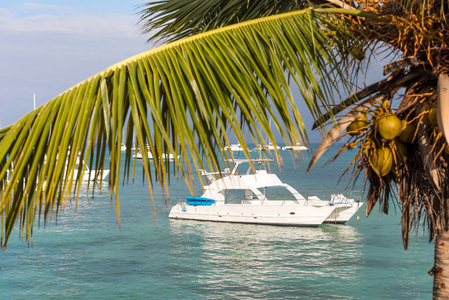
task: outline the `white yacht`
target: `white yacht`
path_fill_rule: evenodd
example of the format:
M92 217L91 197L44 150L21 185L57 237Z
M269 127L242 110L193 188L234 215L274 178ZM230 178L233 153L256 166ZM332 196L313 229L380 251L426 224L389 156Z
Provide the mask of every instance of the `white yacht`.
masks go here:
M309 204L314 205L314 203L320 203L331 206L335 207L335 209L322 223L339 224L345 224L358 210L364 203L357 201L354 199L350 199L346 197L342 194L331 194L331 200L322 200L316 196L311 196L307 198Z
M277 149L280 150L281 148L281 147L276 145L276 146L274 145L270 142L269 144L262 148L265 150L273 150Z
M165 160L174 160L175 156L173 154L169 153L168 154L164 153L163 155L162 153L162 159ZM142 156L142 153L139 151L134 155L132 156L135 158L140 159L144 158ZM153 156L151 151L148 151L148 156L149 160L153 160ZM179 156L178 157L179 159Z
M89 169L86 165L86 170L84 171L82 181L94 181L96 172L95 170L89 170ZM103 170L103 172L102 173L98 173L99 175L96 179L97 181L101 181L105 180L107 176L108 176L110 171L108 170ZM74 173L74 177L72 178L76 179L77 173L79 171L75 170ZM101 174L101 178L100 176Z
M204 193L199 197L186 197L173 206L169 214L169 218L180 219L259 224L299 226L318 226L325 222L346 223L363 203L357 202L342 196L333 196L328 202L315 197L304 198L299 192L289 185L282 182L277 175L269 173L264 169L251 173L251 166L246 173L241 175L237 171L237 166L249 160L234 160L235 166L231 172L228 168L223 172L208 173L201 169L202 175L206 176L210 184L203 187ZM252 160L262 165L271 160ZM281 197L280 192L284 193Z
M106 179L109 174L110 170L103 170L102 172L98 172L98 175L96 171L97 170L90 170L88 166L86 164L82 179L82 181L94 181L95 179L98 181L102 181ZM79 159L78 157L77 162L74 172L73 178L74 180L77 178L79 163ZM96 174L99 177L95 177Z
M232 144L229 146L225 146L224 149L225 151L229 151L234 152L244 151L243 147L238 143L236 144Z
M101 181L105 180L109 174L110 170L103 170L102 172L98 172L95 170L90 170L88 166L84 160L83 161L84 166L85 164L85 169L83 174L82 181L95 181L93 180ZM78 153L78 157L76 159L76 163L75 167L73 171L73 180L77 180L76 179L78 175L78 171L80 166L80 158ZM67 156L68 158L70 154L70 149ZM65 163L68 163L68 159L67 162ZM46 156L45 159L46 161Z
M268 144L264 145L259 145L259 146L254 148L253 151L261 150L262 151L274 151L275 149L280 150L281 148L281 147L276 145L275 147L270 141Z
M299 151L304 151L308 150L308 147L305 146L300 144L300 143L295 144L297 145L287 145L283 147L282 146L282 150L286 150Z

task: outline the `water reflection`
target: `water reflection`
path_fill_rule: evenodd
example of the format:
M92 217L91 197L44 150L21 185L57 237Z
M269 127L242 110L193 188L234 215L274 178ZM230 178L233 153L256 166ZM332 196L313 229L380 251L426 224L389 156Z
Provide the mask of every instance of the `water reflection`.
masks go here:
M79 187L79 197L77 201L77 190L73 189L64 206L59 209L57 213L52 215L47 221L43 229L38 225L44 221L43 215L37 215L41 219L36 218L35 225L38 230L36 232L37 234L41 233L45 235L49 235L53 232L57 232L62 234L71 233L76 234L76 232L87 231L92 224L100 223L95 227L103 227L110 226L111 223L115 224L114 210L111 204L111 195L106 182L103 182L101 186L96 183L94 187L92 182L82 182Z
M176 263L190 265L190 271L201 284L195 286L200 294L210 292L217 296L227 296L241 298L257 293L261 297L271 297L283 289L286 297L331 297L335 295L335 285L351 285L351 278L356 276L361 257L362 239L356 228L351 226L325 225L318 228L286 227L203 222L173 220L170 224L170 232L173 239L171 254L177 257ZM318 278L322 282L315 282Z

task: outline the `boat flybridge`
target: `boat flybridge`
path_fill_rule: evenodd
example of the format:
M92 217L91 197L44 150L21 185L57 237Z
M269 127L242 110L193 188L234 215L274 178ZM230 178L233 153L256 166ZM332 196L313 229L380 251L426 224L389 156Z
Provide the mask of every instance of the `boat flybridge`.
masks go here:
M232 171L226 169L222 172L209 173L200 169L201 174L206 177L209 184L203 187L204 191L201 197L186 197L173 206L169 214L169 218L194 220L259 224L297 226L320 226L323 222L344 224L356 213L363 203L347 198L341 194L333 194L330 200L322 200L315 196L304 198L296 189L281 181L277 175L268 172L264 169L256 170L253 174L251 164L245 173L239 174L237 170L238 166L244 163L250 163L246 158L241 160L234 160L235 165ZM252 159L253 164L259 164L263 166L272 159Z

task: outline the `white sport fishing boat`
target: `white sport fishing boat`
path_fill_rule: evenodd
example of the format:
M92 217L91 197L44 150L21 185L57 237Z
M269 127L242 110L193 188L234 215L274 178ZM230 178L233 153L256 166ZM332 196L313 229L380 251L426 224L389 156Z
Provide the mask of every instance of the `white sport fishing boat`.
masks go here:
M308 150L308 147L305 146L300 144L300 143L295 144L297 145L290 145L282 147L282 150L300 151L304 151Z
M213 173L208 173L201 169L202 175L206 176L210 184L203 187L204 193L199 197L186 197L173 206L169 214L169 218L208 221L295 226L319 226L324 222L345 224L363 203L357 202L352 199L348 199L342 195L335 195L328 201L322 200L315 196L306 199L299 192L289 185L282 182L277 175L269 173L264 169L252 173L250 165L246 174L239 175L236 168L243 163L248 163L248 160L234 160L235 164L233 171L226 169L221 175L217 172ZM256 159L251 162L263 165L270 160ZM279 192L285 192L280 197Z

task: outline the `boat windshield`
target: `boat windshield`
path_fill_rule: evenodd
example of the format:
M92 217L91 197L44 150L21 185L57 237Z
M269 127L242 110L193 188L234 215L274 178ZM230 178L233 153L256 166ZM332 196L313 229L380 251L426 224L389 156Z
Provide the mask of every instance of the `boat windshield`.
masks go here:
M288 190L284 187L280 187L274 186L275 187L270 187L260 188L261 193L264 194L266 199L269 200L283 200L281 201L288 200L296 200L294 195Z
M259 198L250 190L246 189L231 189L225 191L225 203L228 204L234 203L237 204L241 204L243 199L244 200L255 200Z
M283 201L287 201L291 200L293 201L297 200L293 194L289 190L284 187L271 187L259 188L256 193L249 189L233 189L225 190L225 203L231 203L240 204L244 201L251 200L260 200Z

